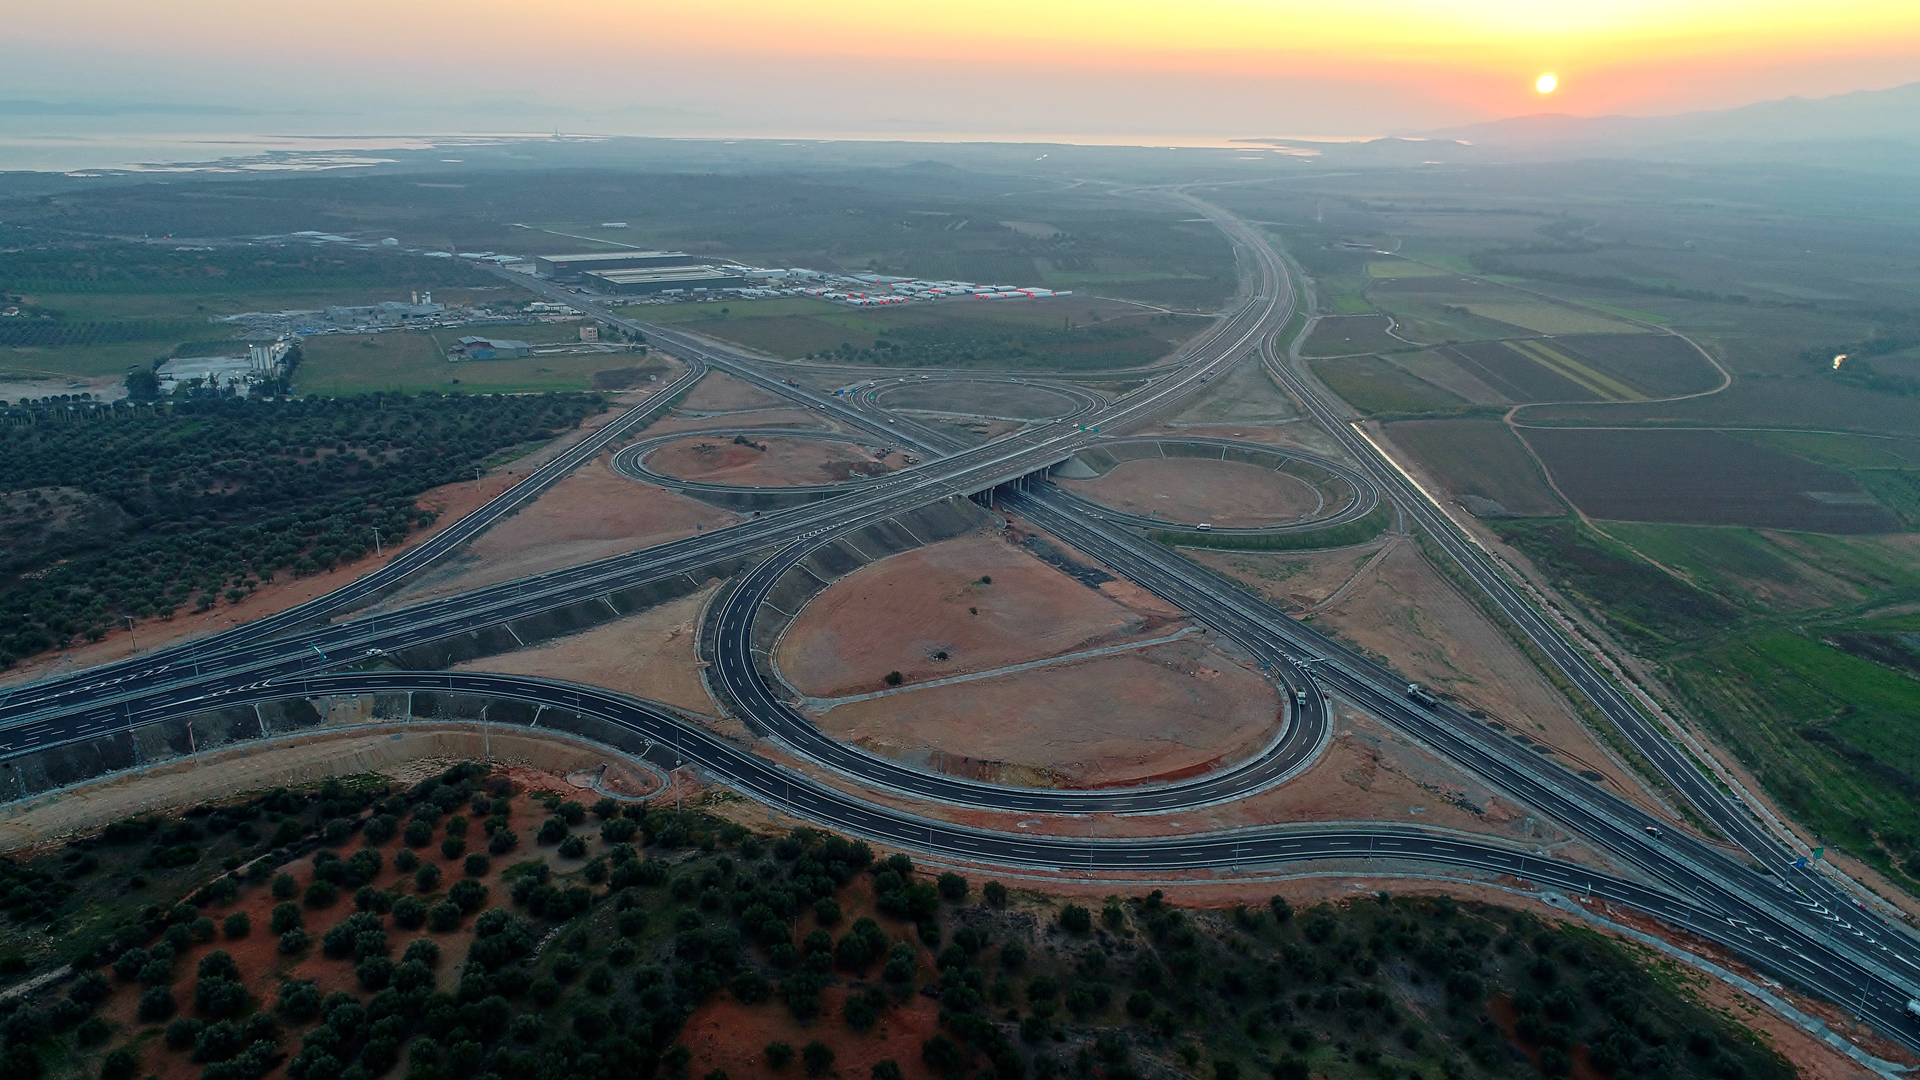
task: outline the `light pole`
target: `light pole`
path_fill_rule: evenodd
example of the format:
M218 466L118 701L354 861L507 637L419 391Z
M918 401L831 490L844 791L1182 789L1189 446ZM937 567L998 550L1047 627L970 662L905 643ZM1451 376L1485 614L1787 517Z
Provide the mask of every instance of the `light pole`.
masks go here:
M132 637L132 652L136 654L138 650L137 637L137 632L135 629L135 620L132 615L124 616L129 625L130 636Z

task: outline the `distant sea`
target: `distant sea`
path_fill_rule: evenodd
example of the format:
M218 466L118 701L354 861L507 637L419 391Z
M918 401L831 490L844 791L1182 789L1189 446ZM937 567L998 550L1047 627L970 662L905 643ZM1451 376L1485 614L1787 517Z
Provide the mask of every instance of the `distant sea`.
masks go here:
M552 138L556 133L503 132L418 135L257 134L253 133L184 134L68 133L47 130L55 126L42 118L27 132L12 124L0 125L0 171L83 173L90 170L126 170L162 173L220 172L224 173L350 170L391 163L396 153L412 157L434 150L457 152L460 147ZM979 132L973 133L851 132L839 133L720 134L698 135L675 133L658 137L715 141L764 141L776 143L842 142L1060 144L1089 146L1239 149L1251 155L1276 152L1266 143L1284 140L1287 136L1263 136L1257 141L1224 136ZM1300 136L1301 141L1348 142L1373 136ZM568 141L624 137L568 132Z

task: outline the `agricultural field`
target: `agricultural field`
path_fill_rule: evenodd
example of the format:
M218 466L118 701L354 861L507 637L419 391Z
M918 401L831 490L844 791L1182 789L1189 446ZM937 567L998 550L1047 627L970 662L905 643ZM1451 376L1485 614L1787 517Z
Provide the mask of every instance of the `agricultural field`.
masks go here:
M143 245L62 245L10 253L0 263L0 296L23 315L0 320L0 382L11 376L109 376L173 355L181 344L232 337L235 328L207 323L209 318L250 311L305 310L406 298L412 290L434 290L442 301L464 301L497 295L501 287L472 268L445 260L428 260L383 253L291 247L228 248L209 251L179 251Z
M1570 365L1553 362L1536 341L1511 341L1442 346L1434 351L1513 402L1612 401L1600 388L1598 380L1583 379ZM1553 349L1551 357L1565 359L1564 355Z
M1916 744L1911 608L1920 598L1916 537L1920 516L1920 368L1917 364L1920 224L1904 181L1835 172L1815 190L1800 169L1583 162L1450 170L1358 170L1221 191L1221 202L1264 221L1287 223L1275 232L1326 292L1364 297L1400 320L1404 337L1453 344L1434 351L1459 373L1412 353L1393 360L1472 401L1488 401L1463 375L1512 402L1566 401L1524 407L1515 415L1559 484L1604 533L1573 517L1486 522L1627 647L1647 658L1701 723L1814 833L1920 893L1920 777L1909 747ZM1504 455L1483 449L1443 466L1459 449L1434 437L1475 422L1463 419L1389 424L1387 433L1458 487ZM1458 274L1361 278L1365 250L1390 250ZM1380 371L1322 375L1377 410L1387 400ZM1649 327L1687 335L1732 376L1731 386L1683 340ZM1556 321L1567 312L1618 325L1580 326Z
M1073 1073L1356 1080L1390 1070L1473 1080L1595 1068L1689 1079L1789 1080L1795 1069L1781 1053L1700 998L1685 975L1653 953L1592 931L1481 903L1382 893L1299 906L1282 896L1217 911L1176 906L1159 893L1077 900L941 872L816 829L751 829L709 810L600 799L588 806L544 773L465 762L408 787L374 774L236 796L119 822L6 864L13 895L11 969L72 971L25 993L3 1035L12 1073L247 1080L381 1075L539 1077L628 1080L665 1076L867 1075L879 1080L1052 1080Z
M1887 435L1906 437L1920 436L1920 396L1891 395L1824 378L1801 379L1742 377L1722 392L1677 401L1610 404L1600 408L1575 404L1533 406L1520 413L1519 420L1531 425L1669 426L1690 428L1745 427Z
M1458 412L1472 407L1465 398L1419 378L1387 359L1374 356L1311 361L1312 371L1332 390L1362 413L1377 415L1413 415Z
M1391 335L1393 321L1389 316L1377 314L1322 317L1301 349L1302 355L1312 357L1343 356L1404 350L1418 347Z
M1820 838L1877 867L1911 891L1920 891L1920 803L1913 794L1920 767L1914 748L1920 747L1920 678L1848 653L1834 643L1831 630L1817 637L1784 630L1744 638L1672 663L1671 679L1696 717L1753 772L1769 792ZM1897 641L1915 636L1909 632L1874 635Z
M1898 531L1901 523L1848 473L1712 431L1526 428L1521 433L1546 465L1559 489L1589 516L1602 519L1746 526L1846 534Z
M1556 517L1566 513L1567 507L1552 491L1530 453L1507 425L1497 420L1451 419L1402 421L1385 425L1386 436L1410 455L1445 488L1445 494L1467 506L1478 517Z
M467 328L426 331L397 331L363 335L317 335L303 340L303 360L295 373L294 387L300 394L339 395L379 392L516 393L618 389L644 382L647 375L667 378L674 365L660 356L630 352L571 354L479 361L448 361L447 352ZM536 345L577 341L576 323L486 326L482 336L526 340Z
M1072 373L1137 367L1160 362L1212 321L1201 317L1158 315L1110 302L1072 297L1007 303L967 300L860 310L809 298L714 304L651 305L626 309L634 318L672 323L779 357L868 366L1039 370Z
M1663 398L1705 393L1722 385L1721 373L1684 339L1670 334L1613 334L1557 336L1550 347L1603 375L1622 382L1648 398Z

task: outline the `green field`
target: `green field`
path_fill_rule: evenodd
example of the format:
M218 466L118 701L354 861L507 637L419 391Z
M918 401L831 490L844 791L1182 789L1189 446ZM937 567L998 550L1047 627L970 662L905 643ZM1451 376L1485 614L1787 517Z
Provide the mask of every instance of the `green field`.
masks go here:
M1389 335L1391 320L1385 315L1372 314L1337 317L1323 317L1315 325L1312 333L1302 347L1301 355L1311 357L1343 356L1411 349L1416 347Z
M1500 509L1480 507L1477 516L1558 517L1568 512L1564 503L1554 494L1527 449L1505 424L1497 420L1452 419L1404 421L1386 425L1387 437L1404 448L1458 500L1469 496L1498 503Z
M251 311L316 310L333 304L354 305L405 298L414 290L433 290L442 302L467 302L509 295L509 290L464 264L345 249L255 248L183 251L140 245L108 245L80 250L53 249L11 253L0 261L0 292L32 314L53 316L0 324L0 381L10 375L98 377L114 375L172 354L183 343L231 338L235 327L209 323L210 318Z
M1489 302L1479 301L1462 305L1475 315L1546 334L1599 334L1640 332L1634 325L1568 307L1531 299L1516 298Z
M570 355L462 362L448 362L445 350L461 332L457 329L431 332L392 332L375 335L324 335L307 338L302 347L305 358L296 371L295 390L304 395L339 395L386 391L411 392L513 393L596 389L595 373L640 367L663 375L670 368L657 357L632 353ZM565 340L575 335L572 323L488 328L490 335L503 338Z
M742 302L633 306L624 310L637 319L674 324L783 358L890 367L944 367L1089 372L1150 365L1164 359L1212 321L1206 318L1143 313L1137 308L1086 298L1074 297L1011 303L961 300L862 310L807 297Z
M1674 681L1691 710L1789 810L1820 838L1899 876L1903 870L1910 889L1920 880L1920 807L1913 795L1920 768L1920 681L1845 653L1821 641L1785 632L1748 639L1673 664Z
M1316 360L1311 363L1312 370L1329 388L1357 409L1370 414L1423 414L1457 412L1472 407L1464 398L1419 379L1384 359L1367 356L1333 360Z
M1369 262L1366 266L1366 271L1369 276L1376 279L1415 277L1435 277L1447 275L1448 271L1440 268L1406 260Z

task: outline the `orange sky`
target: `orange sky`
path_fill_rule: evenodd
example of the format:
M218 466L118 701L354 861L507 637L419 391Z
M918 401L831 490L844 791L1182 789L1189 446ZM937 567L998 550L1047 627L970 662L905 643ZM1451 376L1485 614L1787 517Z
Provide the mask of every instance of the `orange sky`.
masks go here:
M1053 128L1072 131L1076 117L1104 116L1095 98L1116 96L1108 120L1126 121L1130 86L1146 100L1155 86L1273 87L1265 116L1306 95L1322 111L1281 120L1328 118L1344 87L1367 101L1342 126L1391 127L1397 99L1414 126L1443 114L1474 120L1534 111L1663 113L1728 106L1796 93L1814 96L1920 80L1920 1L1902 0L1368 0L776 0L413 0L66 0L16 8L0 51L0 90L10 96L77 97L122 78L170 99L185 100L249 65L280 74L274 89L339 96L374 90L571 100L662 100L698 111L709 98L721 113L737 115L760 94L789 92L796 80L821 80L835 92L906 78L917 101L937 82L958 94L1017 102L1023 89L1061 99L1080 77L1089 91ZM1531 88L1542 71L1558 74L1561 90L1545 99ZM1221 120L1244 129L1249 110L1223 102ZM461 81L461 65L493 64L493 78ZM722 76L728 84L703 90L685 80Z

